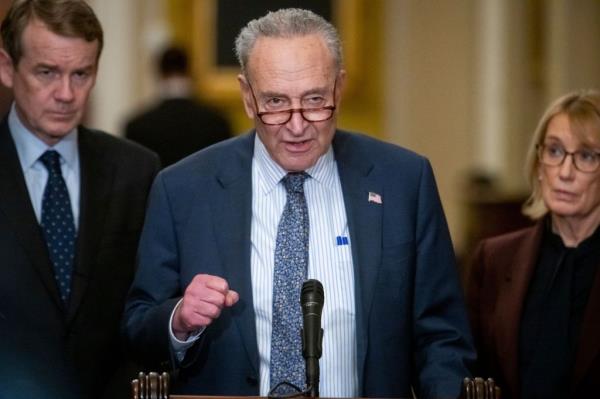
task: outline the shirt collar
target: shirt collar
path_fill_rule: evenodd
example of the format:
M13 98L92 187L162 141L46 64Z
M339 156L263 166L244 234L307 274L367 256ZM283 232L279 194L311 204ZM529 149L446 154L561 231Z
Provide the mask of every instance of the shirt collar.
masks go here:
M258 170L264 184L264 190L266 194L272 191L287 173L286 171L271 158L266 148L262 142L258 134L255 134L254 157ZM305 171L311 178L327 188L332 188L335 180L335 174L337 173L333 150L330 144L326 153L319 157L315 165Z
M61 158L70 168L74 168L77 157L77 144L78 132L76 128L61 139L58 143L53 146L49 146L27 129L21 121L16 111L15 105L13 102L8 118L8 122L10 133L15 144L17 152L21 165L23 171L33 167L43 153L50 149L56 150L60 154Z

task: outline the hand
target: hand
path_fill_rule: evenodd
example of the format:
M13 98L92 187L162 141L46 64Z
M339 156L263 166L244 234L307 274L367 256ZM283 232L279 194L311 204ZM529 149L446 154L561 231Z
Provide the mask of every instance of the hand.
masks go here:
M220 277L204 274L198 274L193 279L186 289L182 300L175 311L172 324L173 332L178 340L186 340L191 332L196 331L211 324L213 320L217 319L220 315L223 308L233 306L239 299L239 293L229 289L227 281Z

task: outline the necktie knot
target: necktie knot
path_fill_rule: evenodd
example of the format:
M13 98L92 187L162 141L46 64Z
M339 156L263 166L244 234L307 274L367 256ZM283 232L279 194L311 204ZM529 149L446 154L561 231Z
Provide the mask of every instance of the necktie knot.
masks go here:
M47 169L49 173L54 174L62 175L61 171L60 162L60 156L57 151L53 150L47 150L40 158L40 160L44 165Z
M292 173L288 173L283 179L283 182L285 187L288 194L295 193L303 193L304 191L303 185L305 180L309 177L307 173L303 172L296 172Z

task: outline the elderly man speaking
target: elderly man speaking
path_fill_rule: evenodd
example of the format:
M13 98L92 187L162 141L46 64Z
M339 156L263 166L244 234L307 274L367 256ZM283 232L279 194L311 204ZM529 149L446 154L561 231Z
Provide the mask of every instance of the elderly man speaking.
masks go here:
M336 130L336 117L345 80L339 37L333 26L315 13L299 9L283 9L247 23L235 42L242 73L238 77L246 113L255 123L255 131L198 152L160 174L154 184L139 250L139 269L127 302L125 327L130 343L151 361L169 361L179 369L174 390L184 393L211 395L265 395L283 381L304 389L304 363L302 358L300 290L305 279L317 279L323 283L326 298L322 318L321 395L329 397L410 397L411 389L423 398L457 397L469 363L475 358L458 280L450 238L429 161L405 149L361 135Z

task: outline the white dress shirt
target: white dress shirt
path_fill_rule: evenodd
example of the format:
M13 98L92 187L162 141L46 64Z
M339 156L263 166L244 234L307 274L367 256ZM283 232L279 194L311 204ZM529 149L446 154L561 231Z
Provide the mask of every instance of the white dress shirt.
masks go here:
M356 397L358 393L358 381L356 365L356 332L353 264L347 219L341 185L331 146L328 152L319 158L315 166L305 171L312 177L305 181L304 188L309 217L309 247L308 278L317 279L323 284L325 299L322 316L323 340L323 354L320 360L320 395L324 397ZM269 389L269 372L272 319L272 302L275 244L278 226L286 201L287 195L281 179L286 175L286 171L273 161L257 134L252 167L252 182L251 267L253 297L260 364L260 396L267 396Z
M78 136L77 128L65 136L54 146L49 146L27 129L20 120L13 102L8 118L8 126L15 145L35 215L38 221L41 222L41 213L43 193L48 179L48 172L43 163L39 160L40 156L48 150L54 150L58 152L60 157L62 175L68 189L76 230L79 224L80 176L80 168L78 148L77 144Z
M325 300L322 316L323 340L323 353L320 362L320 395L326 397L356 397L358 393L354 276L351 246L342 190L332 148L318 160L316 165L305 171L312 177L305 181L304 187L309 217L309 257L307 278L317 279L324 285ZM269 371L272 322L272 300L275 244L278 224L286 202L286 192L281 180L287 172L271 159L264 145L256 134L252 170L251 267L252 287L260 365L260 396L267 396L270 388ZM169 328L172 344L180 361L200 334L195 334L185 342L177 340L172 333L172 313Z

